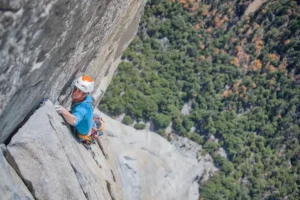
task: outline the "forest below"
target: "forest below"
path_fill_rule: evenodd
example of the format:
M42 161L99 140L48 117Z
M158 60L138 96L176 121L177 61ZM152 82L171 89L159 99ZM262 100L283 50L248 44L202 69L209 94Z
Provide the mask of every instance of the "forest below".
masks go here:
M175 133L189 138L202 145L206 152L212 156L216 165L220 170L207 181L200 184L200 199L300 199L300 62L300 6L297 0L267 0L253 13L244 13L253 1L249 0L148 0L136 37L122 56L122 61L109 87L100 103L100 110L114 117L124 114L123 123L129 125L136 121L135 129L145 129L145 122L152 122L154 131L166 137L165 130L171 123ZM188 113L180 112L185 105L190 105ZM220 146L226 151L225 156L219 153Z

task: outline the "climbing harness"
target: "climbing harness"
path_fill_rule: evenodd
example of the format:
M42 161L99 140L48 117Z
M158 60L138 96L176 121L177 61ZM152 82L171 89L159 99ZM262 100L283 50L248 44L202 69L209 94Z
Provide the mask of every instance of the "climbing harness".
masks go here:
M99 116L100 115L94 113L93 120L93 126L91 131L89 134L85 135L80 134L77 130L73 127L74 134L78 137L79 141L85 145L85 146L88 145L95 144L96 142L95 140L100 137L103 136L104 126L104 122L103 118Z

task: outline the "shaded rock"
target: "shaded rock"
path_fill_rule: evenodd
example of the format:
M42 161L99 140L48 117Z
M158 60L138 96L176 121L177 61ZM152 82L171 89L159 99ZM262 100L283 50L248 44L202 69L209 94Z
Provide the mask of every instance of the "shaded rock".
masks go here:
M14 12L18 11L21 7L23 2L22 0L0 0L0 11L10 11Z
M116 190L116 183L111 173L111 169L98 145L92 145L92 150L88 151L77 140L71 133L68 127L60 116L55 111L51 102L47 101L44 106L37 110L30 118L27 122L12 139L7 149L19 170L20 175L29 188L34 197L38 199L112 199L112 196L117 196L113 199L121 199L121 192ZM107 187L107 181L110 185L110 188Z
M4 145L0 145L0 192L1 196L0 199L7 199L5 200L12 199L17 199L32 200L34 199L28 189L12 167L11 167L7 161L4 156L4 152L6 148Z
M114 154L121 180L125 199L135 200L139 199L172 200L180 200L185 199L194 200L198 200L199 196L199 188L198 181L205 173L207 166L213 165L212 160L200 159L196 159L198 154L187 156L179 151L175 145L170 144L167 140L155 133L145 130L135 130L134 128L126 126L116 120L112 119L104 114L101 114L104 118L106 126L106 135L110 141L113 153Z

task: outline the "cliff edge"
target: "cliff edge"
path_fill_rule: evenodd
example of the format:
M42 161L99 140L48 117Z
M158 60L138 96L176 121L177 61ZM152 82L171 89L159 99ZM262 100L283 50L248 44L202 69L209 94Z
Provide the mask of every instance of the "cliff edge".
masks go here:
M212 159L207 153L206 157L201 155L202 147L194 142L184 138L176 136L172 144L156 133L146 130L137 130L107 116L101 112L101 115L105 121L105 134L110 142L109 148L111 148L120 178L125 199L132 200L147 199L164 200L180 200L184 199L195 200L199 200L199 185L202 180L206 180L217 170L214 165Z

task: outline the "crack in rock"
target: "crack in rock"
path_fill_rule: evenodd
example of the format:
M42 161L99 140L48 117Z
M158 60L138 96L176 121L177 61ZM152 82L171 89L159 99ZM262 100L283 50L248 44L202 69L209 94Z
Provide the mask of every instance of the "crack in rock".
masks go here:
M111 185L106 179L106 183L107 189L112 200L115 200L115 198L112 191Z
M75 174L78 181L79 185L87 200L89 200L89 197L87 193L85 192L84 191L84 190L81 184L79 184L83 181L82 178L81 174L77 171L75 167L70 163L71 166Z
M132 171L133 171L134 174L137 174L137 172L131 167L126 163L125 166Z
M160 156L152 151L149 150L144 147L141 148L141 149L146 151L155 156L160 157Z

